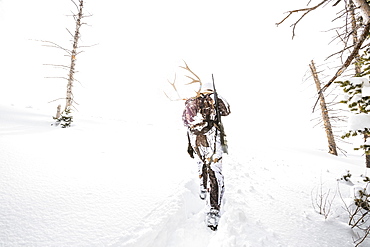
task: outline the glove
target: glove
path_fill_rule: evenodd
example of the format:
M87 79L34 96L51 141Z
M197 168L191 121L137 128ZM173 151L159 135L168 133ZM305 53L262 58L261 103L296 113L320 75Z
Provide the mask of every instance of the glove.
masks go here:
M194 151L190 143L189 142L187 151L191 158L194 158Z

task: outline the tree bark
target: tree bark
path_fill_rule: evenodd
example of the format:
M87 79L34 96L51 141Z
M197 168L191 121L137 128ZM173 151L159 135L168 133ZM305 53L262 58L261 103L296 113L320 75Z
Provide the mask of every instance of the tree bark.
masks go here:
M358 42L358 39L356 23L355 15L353 5L354 4L353 1L356 1L359 5L359 2L365 2L360 5L365 7L361 7L362 11L368 16L370 15L370 8L368 4L364 1L354 0L350 0L349 3L351 4L351 8L350 12L351 18L352 31L353 43L355 46ZM365 155L365 160L366 168L370 168L370 155L366 154ZM356 75L360 75L361 73L361 66L357 63L355 63L355 69ZM367 139L370 137L368 133L364 133L364 140L366 144ZM360 57L358 53L355 58L356 62L358 62Z
M369 19L370 15L370 7L368 3L367 4L366 0L352 0L357 4L355 5L359 6L363 14L362 15L366 23L367 22L368 22L370 18Z
M74 37L73 42L73 46L71 52L71 61L68 79L67 88L66 103L65 110L66 110L72 106L73 102L73 95L72 90L74 81L75 65L76 58L77 54L78 42L80 38L80 30L79 32L81 25L82 25L81 20L83 17L83 12L82 14L83 6L83 0L79 0L79 8L78 6L79 11L75 19L76 19L76 25Z
M57 109L57 113L56 114L55 119L59 119L61 115L61 105L58 105Z
M320 98L320 102L321 112L326 133L328 141L329 153L338 156L337 149L334 137L332 130L332 125L331 127L330 119L327 108L324 96L321 92L319 96ZM316 68L313 60L312 60L310 66L309 64L314 79L317 90L319 93L321 90L321 84L317 74Z
M350 10L349 13L351 18L350 19L351 21L352 35L353 44L355 47L358 42L358 39L357 26L355 12L354 10L355 6L352 0L349 1L350 6ZM358 64L360 56L357 52L357 54L354 59L355 59L356 63L355 64L355 71L356 75L359 75L361 72L361 66Z
M322 89L319 93L321 94L324 91L346 70L356 56L357 56L362 45L367 38L369 34L370 30L370 19L369 19L364 28L363 32L358 41L352 52L348 57L344 63L336 73L333 77Z

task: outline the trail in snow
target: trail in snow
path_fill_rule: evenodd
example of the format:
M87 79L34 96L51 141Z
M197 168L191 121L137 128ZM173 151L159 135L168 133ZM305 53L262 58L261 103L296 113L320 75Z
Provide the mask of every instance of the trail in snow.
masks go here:
M226 188L222 211L222 215L217 233L207 229L204 223L204 202L199 199L198 194L197 179L190 179L183 186L179 185L177 192L164 201L144 218L140 225L135 226L124 232L124 236L117 240L112 246L222 246L259 246L263 247L294 246L306 247L321 246L353 246L353 242L349 235L355 237L348 226L339 221L327 220L315 212L312 206L312 190L323 181L329 183L328 188L335 188L337 182L332 179L333 174L340 176L346 165L338 159L337 165L330 165L323 169L318 166L310 166L309 162L302 161L309 156L297 149L295 154L278 150L282 156L273 155L264 158L260 152L245 155L243 160L238 160L237 155L225 158L224 171ZM339 207L333 206L333 217L338 219L344 214L339 197L337 199ZM321 161L321 162L330 161L331 157L325 158L318 151L315 158L311 158L310 162ZM284 154L289 155L285 159Z
M204 214L203 210L204 206L198 195L195 180L189 180L183 188L179 187L177 192L162 202L143 219L139 224L124 231L124 236L117 240L112 246L128 246L132 247L147 246L205 246L209 240L204 236L211 234L203 222L203 218Z
M182 185L179 185L178 191L163 202L145 217L139 224L123 232L124 236L110 246L130 246L134 247L151 246L200 246L280 246L276 238L272 232L266 231L265 227L258 219L253 219L249 208L253 206L250 202L257 199L250 195L255 193L247 171L242 168L243 164L226 159L231 164L227 164L225 176L226 186L225 196L222 207L222 216L219 225L218 231L214 232L207 228L204 222L205 212L205 202L200 199L198 193L199 187L195 172L192 173L193 177L181 188Z
M27 245L32 246L110 246L139 247L152 246L237 247L241 246L266 247L290 247L353 246L352 237L357 237L348 225L342 199L337 195L334 199L330 217L326 220L314 211L312 193L315 188L331 189L332 193L340 186L343 199L350 198L350 187L345 184L337 184L336 180L349 168L353 174L360 175L363 171L361 157L332 157L325 152L308 149L275 147L267 153L256 140L231 133L230 155L224 155L223 173L225 177L225 193L222 209L222 215L217 233L210 230L204 224L205 202L199 199L196 163L186 155L186 137L183 130L166 126L116 120L106 120L89 117L79 119L74 127L66 130L49 126L50 117L40 114L35 110L1 106L2 119L0 147L2 151L0 162L0 239L9 246Z

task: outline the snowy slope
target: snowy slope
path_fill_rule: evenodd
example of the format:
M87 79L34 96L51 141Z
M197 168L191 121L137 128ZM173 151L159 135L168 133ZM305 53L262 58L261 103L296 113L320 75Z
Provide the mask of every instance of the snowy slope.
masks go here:
M53 100L65 97L65 80L44 78L65 76L65 72L43 64L67 64L69 59L60 50L44 47L40 40L52 41L68 48L70 36L66 29L73 30L70 13L74 6L71 2L43 0L0 0L0 30L4 37L0 42L0 226L0 246L90 246L193 246L313 247L332 246L353 246L354 231L348 226L348 214L344 209L344 201L351 202L351 185L336 182L349 169L354 176L354 183L367 173L359 154L336 157L327 154L325 135L319 128L312 130L311 111L316 94L307 83L302 83L302 77L311 59L330 54L329 47L320 47L331 34L319 32L310 21L301 22L294 42L290 40L291 30L288 24L277 29L274 24L283 18L286 10L303 7L306 1L291 0L282 2L270 1L262 17L257 10L261 7L257 0L246 5L242 0L231 1L191 0L183 2L165 0L153 1L85 1L86 14L93 14L82 29L82 46L99 45L84 49L77 59L78 81L73 88L78 111L74 112L75 124L71 129L61 129L51 125L58 104L64 104L63 100ZM232 114L223 120L228 135L230 154L224 158L225 194L219 230L211 233L204 225L204 204L198 197L196 166L186 153L187 143L181 120L182 102L170 102L164 97L163 90L168 91L167 81L177 76L177 84L183 84L188 79L180 73L183 58L205 83L214 74L218 91L231 105ZM321 188L335 198L328 219L316 213L312 204ZM328 24L317 16L311 16L323 27Z
M87 247L99 243L107 244L107 231L119 233L144 215L158 199L174 190L171 186L174 179L178 179L175 173L169 177L166 165L171 164L164 156L159 163L162 149L152 148L157 146L154 139L144 140L142 136L159 137L152 127L143 126L137 134L138 123L123 123L115 120L108 124L101 120L87 120L81 128L77 126L66 131L50 126L50 117L34 115L32 109L19 112L12 107L2 107L1 146L2 153L1 164L1 191L2 223L1 238L5 243L12 244L31 243L48 246L60 243L64 245L85 243ZM180 165L176 170L182 172Z
M98 119L93 117L79 117L74 127L66 130L50 126L51 119L40 110L2 105L0 109L1 116L0 201L0 238L4 246L312 246L353 246L351 229L346 224L346 215L341 198L336 196L328 220L316 213L312 205L312 192L322 184L334 193L337 186L337 181L348 168L354 174L360 175L364 171L361 157L333 157L324 151L304 148L278 147L267 153L252 140L246 145L230 146L230 155L225 157L224 170L226 189L219 230L214 233L204 226L204 202L198 198L197 191L196 166L186 154L186 141L183 134L184 129L167 126L165 130L172 135L163 135L164 128L159 125L117 120ZM343 198L349 197L349 186L340 184ZM239 141L237 137L229 133L230 144Z

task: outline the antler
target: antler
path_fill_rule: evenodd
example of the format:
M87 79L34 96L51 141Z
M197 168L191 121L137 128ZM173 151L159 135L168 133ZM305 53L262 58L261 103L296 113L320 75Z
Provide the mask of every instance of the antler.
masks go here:
M175 99L177 100L181 100L181 97L177 89L175 84L176 82L176 75L175 73L175 77L173 82L172 83L168 80L167 80L168 82L173 88L177 94L178 98L179 99ZM172 100L170 101L176 101L173 99L171 99L166 93L165 91L164 93L168 99Z
M185 66L186 67L182 66L178 66L188 71L193 74L196 78L195 80L193 77L186 75L186 77L187 77L192 80L192 81L186 84L186 85L195 84L193 83L198 83L200 84L199 89L196 93L197 93L197 97L198 95L199 97L202 86L202 83L199 77L190 69L185 61L184 60Z
M185 76L193 81L190 82L185 84L186 85L195 84L193 83L198 83L200 84L199 89L200 90L196 91L198 97L200 94L200 92L202 87L202 83L200 79L188 66L184 60L185 66L178 66L188 71L192 74L192 76L186 75ZM183 100L187 100L183 98L182 98L179 93L175 84L176 82L176 74L173 82L171 82L168 80L167 80L169 84L170 84L177 94L178 98L179 99L171 99L164 91L164 93L168 99L169 99L172 101Z

